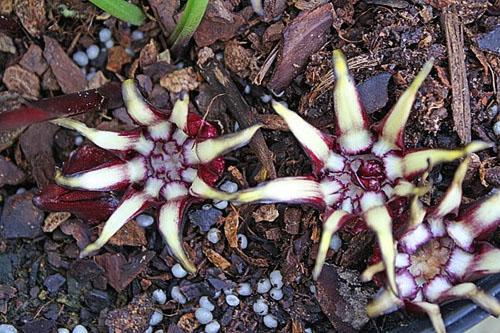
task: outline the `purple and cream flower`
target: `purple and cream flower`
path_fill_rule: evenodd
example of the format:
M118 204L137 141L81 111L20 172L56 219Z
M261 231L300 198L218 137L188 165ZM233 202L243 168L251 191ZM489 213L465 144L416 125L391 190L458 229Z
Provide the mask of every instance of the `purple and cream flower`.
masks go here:
M367 307L368 316L374 317L391 312L403 307L409 310L427 313L437 332L445 332L445 328L438 304L460 298L468 298L495 316L500 316L500 304L497 299L481 291L471 282L483 276L500 272L500 250L489 243L481 240L487 238L500 224L500 192L494 193L487 199L473 203L464 209L460 210L462 195L462 183L467 169L468 157L460 165L449 188L436 207L424 208L418 197L427 191L407 184L394 190L402 195L412 196L409 217L403 230L397 238L396 272L397 296L389 289L382 289L376 297ZM379 284L383 284L376 274L384 270L384 265L377 253L372 260L373 264L366 269L362 276L363 281L374 279Z
M229 198L241 202L280 202L313 204L323 212L322 218L324 222L323 231L313 276L317 278L324 263L332 235L345 225L358 226L371 229L376 233L382 256L388 275L389 286L396 292L395 267L395 259L396 255L392 233L392 221L398 216L391 216L395 210L388 210L391 204L397 205L406 200L394 192L395 187L402 181L409 181L439 163L452 161L473 152L489 147L484 142L472 142L464 148L451 150L435 149L405 150L403 139L404 129L418 89L432 68L432 61L426 64L392 109L379 124L372 126L358 95L354 81L349 74L345 56L338 50L333 53L336 81L334 92L334 101L336 121L335 135L324 133L309 124L294 112L277 102L273 102L274 109L285 121L312 161L313 171L311 176L281 178L264 183L255 188L240 191ZM191 190L195 193L203 188L194 183Z
M93 129L74 119L62 118L52 121L60 126L77 131L97 146L85 146L76 151L62 171L56 171L55 182L33 200L41 209L75 212L77 216L98 220L109 216L98 239L83 250L79 256L84 257L100 249L125 224L137 215L151 207L156 207L159 230L176 259L191 273L197 270L183 250L181 233L183 213L191 203L210 197L212 188L224 170L224 161L221 156L248 143L261 125L255 125L239 132L218 137L216 128L197 115L188 111L188 94L183 95L170 112L159 110L150 105L143 99L132 80L126 80L122 86L122 95L129 115L139 127L133 130L118 133ZM189 191L193 183L205 184L204 190ZM124 192L119 202L110 192Z

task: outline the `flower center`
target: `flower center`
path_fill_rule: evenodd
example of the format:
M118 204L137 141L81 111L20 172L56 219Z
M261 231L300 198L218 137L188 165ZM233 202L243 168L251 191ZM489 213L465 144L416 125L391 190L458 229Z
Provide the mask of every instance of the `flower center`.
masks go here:
M414 276L418 285L421 286L433 279L436 276L440 274L444 271L446 263L447 263L451 252L450 247L453 242L450 238L446 237L445 238L433 239L422 247L414 254L410 256L410 260L411 264L408 269L410 273Z
M351 213L358 213L363 212L371 208L385 203L386 199L390 196L393 187L386 176L384 166L381 160L371 155L360 155L351 157L344 162L344 168L340 171L335 171L329 170L323 175L321 183L326 198L327 204L335 209L342 209Z

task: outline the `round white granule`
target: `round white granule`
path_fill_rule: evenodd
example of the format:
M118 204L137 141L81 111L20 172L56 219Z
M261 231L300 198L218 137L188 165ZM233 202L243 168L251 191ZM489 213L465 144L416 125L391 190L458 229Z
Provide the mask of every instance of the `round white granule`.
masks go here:
M270 297L277 301L281 300L283 297L283 293L281 289L276 288L272 288L270 291Z
M264 316L263 321L265 326L272 329L277 327L278 325L278 323L276 317L271 314L268 314Z
M260 279L257 284L257 291L259 294L263 294L268 292L272 287L270 280L266 278L262 278L264 279Z
M72 333L88 333L88 331L85 327L81 325L78 325L73 328Z
M104 28L99 31L99 40L103 43L104 43L111 39L112 35L112 34L111 30L107 28Z
M159 304L165 304L167 299L167 295L166 294L163 290L159 289L156 289L152 294L153 301L154 301Z
M171 296L174 301L176 301L181 304L185 304L187 301L186 297L185 297L178 286L174 286L171 291Z
M252 288L250 284L250 283L245 282L243 283L238 284L237 291L238 294L242 296L248 296L252 295Z
M275 270L270 273L270 281L273 287L280 289L283 285L283 278L280 271L279 270Z
M83 67L87 66L89 62L89 59L86 53L82 51L78 51L74 53L72 57L74 62L78 65L78 66Z
M226 295L225 300L228 305L234 307L238 306L240 302L239 298L237 296L233 295L229 294L231 295Z
M3 333L16 333L18 332L16 328L12 325L8 324L1 324L0 327L0 332Z
M186 276L188 274L186 270L178 263L177 263L172 267L171 271L174 276L174 277L178 278L182 278Z
M158 325L163 319L163 315L160 311L156 310L155 310L151 316L150 320L149 325L154 326Z
M220 329L221 327L218 321L217 320L213 320L205 326L205 333L217 333Z
M264 316L268 313L268 310L269 308L266 302L261 298L255 301L255 302L252 306L253 310L257 315Z
M340 249L342 245L342 241L338 234L336 232L334 235L333 233L330 243L329 248L336 252L338 252Z
M139 214L135 219L137 223L140 227L146 228L150 226L154 223L154 218L151 216L147 214Z
M212 313L208 310L204 308L198 308L195 312L195 317L198 321L199 323L203 325L207 324L212 321L213 317Z
M58 328L57 331L57 333L70 333L69 329L65 328ZM1 329L0 332L2 332Z
M221 238L221 231L216 228L210 228L207 234L207 239L210 243L215 244L219 242Z
M243 234L238 234L237 236L239 245L241 249L245 250L248 246L248 241L247 237Z
M93 44L88 47L87 46L86 52L88 59L92 60L96 59L99 55L100 51L100 49L97 45Z
M214 304L211 302L210 301L207 296L202 296L199 301L199 305L203 308L208 310L209 311L213 311L215 308Z

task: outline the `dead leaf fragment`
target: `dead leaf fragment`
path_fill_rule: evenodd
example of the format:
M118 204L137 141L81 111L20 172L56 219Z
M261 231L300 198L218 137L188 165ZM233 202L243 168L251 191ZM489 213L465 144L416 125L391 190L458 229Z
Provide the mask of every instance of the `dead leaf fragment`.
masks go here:
M209 248L204 248L203 251L206 256L210 262L214 264L215 266L224 271L228 270L231 266L231 263L221 255L215 251Z
M46 71L48 67L47 63L43 57L43 51L39 46L35 44L31 44L28 49L22 57L19 63L20 65L29 71L33 72L40 76Z
M255 220L255 222L259 222L266 221L271 222L275 221L278 217L279 213L274 204L267 204L269 205L264 205L260 206L257 210L252 213L252 215Z
M47 215L47 216L44 221L44 226L43 224L42 230L45 232L52 232L63 223L68 220L71 215L71 213L67 212L52 212Z
M163 76L160 80L160 85L165 88L169 91L175 93L179 93L182 91L189 91L197 89L199 85L196 74L192 67L188 67L174 71Z
M183 332L187 332L190 333L195 331L200 325L200 323L196 319L194 315L194 313L190 312L185 314L179 319L177 325Z
M226 238L228 241L230 247L233 248L238 248L239 246L238 242L237 233L239 225L239 215L237 211L236 210L232 210L228 215L228 216L224 218L224 231Z
M10 53L12 54L16 54L16 48L13 42L12 38L5 34L0 32L0 52Z
M144 229L139 226L135 220L132 220L127 223L109 240L109 244L120 246L145 246L147 243L146 237Z
M109 49L108 53L107 64L106 69L115 73L116 73L120 72L123 66L131 61L131 57L130 56L125 50L122 46L116 46Z

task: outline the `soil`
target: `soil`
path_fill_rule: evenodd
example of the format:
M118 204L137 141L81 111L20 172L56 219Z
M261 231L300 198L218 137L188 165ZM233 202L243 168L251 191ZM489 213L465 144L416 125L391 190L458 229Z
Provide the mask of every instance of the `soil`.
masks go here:
M431 147L455 147L476 138L494 144L494 148L476 154L464 188L466 200L477 199L500 185L499 142L493 129L500 119L500 0L265 0L263 17L255 14L248 0L211 0L204 19L187 48L170 55L166 42L178 18L179 0L134 1L149 14L145 25L133 27L102 12L88 2L69 0L41 1L2 1L0 7L0 113L32 101L95 88L133 76L146 96L157 108L169 107L179 91L190 91L192 110L202 114L225 134L260 121L266 128L246 147L225 156L229 167L220 183L230 180L242 187L252 186L268 178L308 174L311 170L309 160L268 103L273 98L283 101L320 129L331 133L334 125L332 91L333 82L331 55L334 48L344 51L368 112L373 121L381 120L426 61L434 57L434 69L419 91L405 134L406 148ZM279 332L302 332L309 327L315 332L341 331L381 332L404 326L419 316L401 311L369 321L362 310L377 289L374 284L359 282L359 272L365 268L375 239L371 232L356 233L340 232L341 250L329 254L324 272L316 283L310 274L317 251L321 226L317 210L306 206L269 205L261 206L230 206L221 210L194 205L186 216L184 232L186 244L198 264L198 273L179 279L170 274L174 262L154 227L142 228L133 222L93 259L78 259L79 250L97 236L99 228L66 213L50 214L33 207L32 196L52 181L56 165L60 167L82 140L76 133L45 122L26 128L0 132L0 323L14 324L22 332L54 332L59 327L72 328L79 323L92 332L145 332L154 309L162 310L164 318L154 329L168 332L203 331L193 315L200 297L208 294L215 305L214 315L225 332L271 332L251 307L256 298L255 283L277 268L284 275L283 300L275 301L265 294L271 312L277 319ZM132 123L121 106L77 116L91 126L111 130L130 128ZM435 185L431 198L437 198L450 182L457 162L434 168L431 177ZM251 296L241 297L239 307L228 306L221 291L241 282L250 282L255 290ZM84 68L74 63L72 55L94 43L104 49ZM114 46L106 50L98 35L103 28L111 29ZM188 300L183 306L171 300L170 290L178 285ZM214 226L221 230L222 240L216 244L208 242L205 231ZM167 292L167 304L154 304L150 294L158 288ZM248 238L248 247L241 250L233 240L235 230ZM132 38L132 31L141 31L143 38Z

